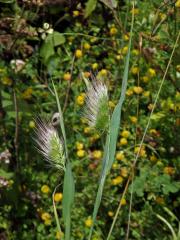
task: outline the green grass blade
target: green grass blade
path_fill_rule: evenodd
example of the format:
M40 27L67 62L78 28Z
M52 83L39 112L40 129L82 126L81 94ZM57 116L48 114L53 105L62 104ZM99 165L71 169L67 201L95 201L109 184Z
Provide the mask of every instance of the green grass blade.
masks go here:
M70 162L67 162L65 175L64 179L63 192L63 199L62 204L63 212L63 216L65 227L65 240L70 240L71 219L71 208L73 204L74 200L75 187L74 180L71 168L71 166Z
M118 103L115 108L110 121L109 133L107 137L104 154L102 171L100 177L99 185L94 206L93 215L93 223L91 227L88 239L89 240L91 239L95 222L99 207L101 202L104 185L107 173L109 172L113 163L116 149L116 144L120 125L122 106L125 99L125 95L127 86L128 74L129 69L130 53L132 38L132 34L134 19L134 15L132 15L132 19L130 35L129 43L128 47L128 51L125 62L125 66L124 71L122 85L120 98Z

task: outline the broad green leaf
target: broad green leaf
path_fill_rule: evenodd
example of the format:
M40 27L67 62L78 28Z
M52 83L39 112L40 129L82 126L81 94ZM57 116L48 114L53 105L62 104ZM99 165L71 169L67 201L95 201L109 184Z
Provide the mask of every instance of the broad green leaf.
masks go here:
M64 35L58 32L54 31L53 34L49 34L49 36L53 35L52 36L53 43L55 47L65 43L65 39Z
M40 55L43 59L45 63L46 63L46 62L49 58L55 54L55 52L54 47L58 46L64 43L65 41L65 37L61 34L60 33L55 31L51 34L49 34L42 45L40 49Z
M64 178L63 193L63 200L62 204L63 210L63 216L65 227L65 240L69 240L70 239L70 235L71 213L71 208L73 204L74 200L75 187L74 183L74 179L72 174L71 165L69 161L66 166L66 170Z
M90 14L91 16L91 14L95 9L97 4L97 0L88 0L87 4L86 2L85 14L85 18L87 18Z
M49 57L55 54L53 43L51 38L51 40L46 39L48 40L45 40L40 49L40 55L42 58L44 63L47 61Z

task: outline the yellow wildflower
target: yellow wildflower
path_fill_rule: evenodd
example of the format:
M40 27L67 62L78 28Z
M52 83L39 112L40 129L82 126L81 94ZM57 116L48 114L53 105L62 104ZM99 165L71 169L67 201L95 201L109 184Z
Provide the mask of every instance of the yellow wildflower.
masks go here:
M116 154L116 159L120 161L126 158L125 157L125 156L123 152L121 151L117 153Z
M180 8L180 0L177 0L176 4L175 2L175 7L178 8Z
M127 89L126 94L127 96L131 96L133 93L132 89L128 88L130 89Z
M29 124L30 129L31 128L35 128L35 122L34 121L30 121Z
M106 76L108 72L107 71L106 69L101 69L100 74L100 75L105 76Z
M127 41L129 40L129 34L125 34L123 37L124 40Z
M78 10L74 10L73 12L73 16L76 17L77 17L81 14L80 13Z
M123 182L123 178L120 176L117 177L112 180L112 184L114 185L118 185L122 183Z
M133 49L132 52L133 55L138 56L140 52L139 51L138 49Z
M63 75L63 79L67 81L71 80L71 74L68 72Z
M92 153L93 158L96 159L101 159L102 157L102 151L98 150L94 150Z
M46 194L50 192L50 189L48 185L44 185L41 187L41 191Z
M139 13L139 9L137 8L133 8L130 12L135 15L138 15Z
M85 101L85 93L81 93L76 99L77 104L81 106L84 105Z
M121 53L122 51L123 56L124 55L128 52L128 46L124 46L126 47L123 47Z
M135 147L134 152L136 154L140 153L139 154L139 156L142 157L146 157L147 156L146 151L144 146L141 147L141 151L139 145L138 147ZM139 151L140 151L140 152L139 153Z
M131 73L135 75L137 75L139 72L139 68L137 67L132 67L131 69Z
M147 83L149 81L149 77L147 76L143 76L142 79L144 83Z
M109 101L108 104L110 108L114 108L115 107L115 103L113 101Z
M116 55L116 59L119 60L123 59L123 55L119 54L120 55Z
M54 201L56 202L60 202L61 201L63 196L62 193L55 193L54 196Z
M111 211L108 211L108 216L113 217L114 215L115 214Z
M128 142L126 138L121 138L120 141L120 145L127 145Z
M82 150L84 148L84 144L80 142L76 142L76 149L78 150Z
M164 168L164 173L169 175L173 175L175 173L175 169L172 167L169 166Z
M126 205L126 199L124 198L122 198L120 202L122 206Z
M81 50L79 49L78 48L75 52L76 59L77 58L81 58L83 55Z
M61 236L62 238L64 234L62 233L64 232L57 231L56 234L55 238L58 240L61 240Z
M134 86L133 89L134 93L139 94L141 94L143 92L143 88L139 86Z
M121 134L122 137L127 138L129 137L130 133L128 130L123 130Z
M33 91L31 87L27 88L22 94L22 98L27 100L31 98L32 97L32 93Z
M92 217L88 217L85 221L85 226L87 227L91 227L93 223L92 219L90 218Z
M157 158L154 154L150 156L150 161L155 162L157 161Z
M85 150L78 150L77 153L76 153L79 158L81 158L85 156Z
M164 198L162 197L156 197L155 201L159 204L162 205L165 203L164 200Z
M151 68L149 68L148 71L148 76L151 77L152 77L156 76L156 72L155 69Z
M144 91L143 96L145 97L149 97L150 95L150 91Z
M110 31L110 35L116 35L118 31L117 28L113 27L111 27Z
M8 86L12 85L12 79L11 79L8 77L4 77L2 78L2 82L4 85L8 85Z
M89 134L91 132L91 128L89 127L85 127L84 129L84 133L87 134Z
M44 211L41 215L41 219L43 220L45 225L50 225L51 223L51 215L49 213L45 212Z
M92 46L88 43L84 43L83 47L84 47L85 50L89 50L91 47Z
M92 69L95 70L98 68L98 63L93 63L92 65Z
M122 167L120 170L120 175L125 178L128 176L128 169L126 167Z
M131 116L129 117L132 123L136 124L137 122L137 117L133 116Z

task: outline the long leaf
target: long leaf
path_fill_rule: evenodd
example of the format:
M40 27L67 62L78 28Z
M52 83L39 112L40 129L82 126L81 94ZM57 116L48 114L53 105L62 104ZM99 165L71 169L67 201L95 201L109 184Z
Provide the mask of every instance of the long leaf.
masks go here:
M66 170L64 179L63 192L63 200L62 204L63 210L63 217L65 225L65 240L70 240L70 236L71 222L71 210L74 200L75 187L74 183L74 179L72 174L71 165L69 161L66 166Z
M94 226L99 207L101 202L104 185L107 173L109 172L113 163L116 149L116 146L121 117L122 106L125 99L125 95L127 87L128 74L130 57L130 53L132 37L132 33L134 20L134 16L132 14L132 19L130 35L129 43L128 48L128 52L126 58L124 71L122 84L121 93L119 101L114 110L111 118L109 130L109 134L107 136L104 154L102 171L100 177L99 185L94 206L93 215L93 223L91 227L88 239L89 240L91 239Z

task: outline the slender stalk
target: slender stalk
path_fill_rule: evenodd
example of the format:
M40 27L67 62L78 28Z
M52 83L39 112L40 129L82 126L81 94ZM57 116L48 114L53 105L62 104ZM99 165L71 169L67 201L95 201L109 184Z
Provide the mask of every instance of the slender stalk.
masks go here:
M59 220L58 217L58 215L55 202L54 200L54 196L56 192L57 188L62 184L58 184L55 188L52 195L53 205L54 214L55 218L58 231L58 232L62 233Z

